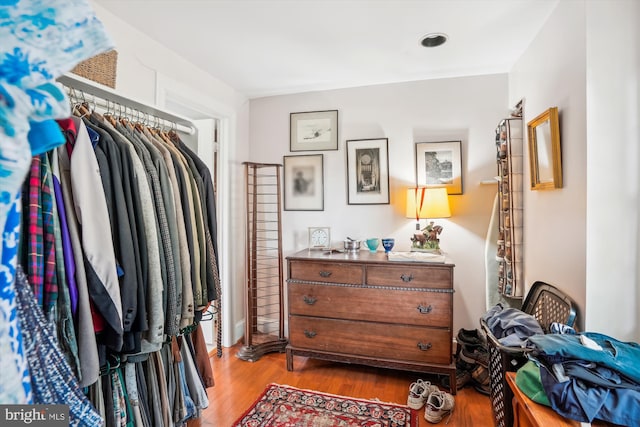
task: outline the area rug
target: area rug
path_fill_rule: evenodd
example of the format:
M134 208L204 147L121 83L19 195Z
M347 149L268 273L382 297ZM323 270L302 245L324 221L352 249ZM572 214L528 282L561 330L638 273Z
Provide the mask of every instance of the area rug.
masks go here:
M403 405L348 397L295 388L287 385L281 385L273 383L268 386L257 400L232 426L237 427L279 427L283 426L302 427L418 427L417 411Z

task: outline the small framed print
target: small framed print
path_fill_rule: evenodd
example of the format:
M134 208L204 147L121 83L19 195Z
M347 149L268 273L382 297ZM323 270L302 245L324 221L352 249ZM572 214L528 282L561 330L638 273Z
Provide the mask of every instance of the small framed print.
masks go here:
M347 140L347 160L348 204L390 204L389 194L388 138L379 138L377 139Z
M416 156L416 186L433 188L442 187L446 188L449 195L456 194L462 194L461 153L461 141L447 141L443 142L421 142L415 144Z
M325 111L299 112L290 114L290 151L294 152L299 151L311 151L334 150L338 150L338 110L329 110Z
M313 155L284 156L284 210L319 211L324 211L323 176L323 154L316 154Z

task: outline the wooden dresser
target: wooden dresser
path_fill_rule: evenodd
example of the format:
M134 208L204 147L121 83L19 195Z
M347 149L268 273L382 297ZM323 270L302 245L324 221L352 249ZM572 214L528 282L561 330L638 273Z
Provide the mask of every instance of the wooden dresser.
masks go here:
M452 394L456 392L455 364L452 357L453 263L404 262L388 261L386 254L361 251L357 254L337 253L329 255L319 251L303 250L287 258L288 272L288 320L289 344L286 348L287 370L293 370L293 356L298 355L327 360L414 371L449 375Z

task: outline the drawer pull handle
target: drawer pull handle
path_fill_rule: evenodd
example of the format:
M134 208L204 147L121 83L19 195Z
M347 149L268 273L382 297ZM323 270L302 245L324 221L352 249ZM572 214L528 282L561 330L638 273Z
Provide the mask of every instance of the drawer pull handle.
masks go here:
M400 276L403 282L409 282L413 280L414 278L412 273L409 275L403 274Z
M305 329L304 331L304 335L308 338L313 338L318 334L314 331L310 331Z
M431 312L433 308L432 309L432 305L424 306L421 303L419 306L418 304L417 310L422 314L427 314Z
M317 300L317 298L310 296L304 295L303 298L304 302L309 305L314 305Z
M428 351L430 348L431 350L432 344L430 343L425 343L419 342L418 341L417 346L421 351Z
M333 272L327 271L320 271L319 274L321 277L326 278L330 277L332 273Z

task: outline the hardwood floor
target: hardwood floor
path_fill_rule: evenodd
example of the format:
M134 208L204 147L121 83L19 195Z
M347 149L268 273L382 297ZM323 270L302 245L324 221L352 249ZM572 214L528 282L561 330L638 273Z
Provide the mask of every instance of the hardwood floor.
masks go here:
M210 404L198 421L188 423L192 427L230 427L253 403L269 383L285 384L300 388L347 396L406 404L408 389L411 383L420 378L439 384L441 377L431 375L337 363L299 357L294 357L294 372L286 371L285 353L272 353L265 355L257 362L248 362L237 358L236 353L240 346L223 349L223 356L219 359L214 352L211 358L214 374L215 386L207 389ZM456 405L447 427L493 427L493 418L489 398L476 391L473 387L468 386L458 391L455 397ZM424 427L432 425L423 418L425 410L419 410L419 426ZM446 418L440 424L445 425Z

